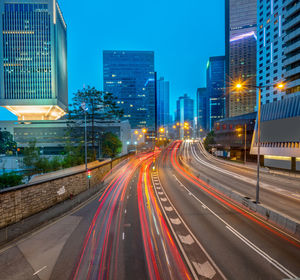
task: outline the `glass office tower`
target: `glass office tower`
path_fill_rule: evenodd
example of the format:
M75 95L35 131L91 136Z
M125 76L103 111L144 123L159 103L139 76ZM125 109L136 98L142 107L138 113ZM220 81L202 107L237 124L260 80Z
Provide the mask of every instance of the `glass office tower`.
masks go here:
M216 56L214 57L210 57L207 66L207 71L206 75L207 83L207 93L208 99L207 104L208 108L207 111L208 115L207 118L207 122L208 122L206 126L209 131L213 129L215 121L225 118L225 56Z
M206 135L207 131L207 104L208 98L207 89L205 88L198 88L197 91L196 96L196 100L197 128L197 136L202 137Z
M103 84L104 91L112 93L117 99L117 103L120 108L124 110L124 114L123 119L128 119L133 129L147 128L150 132L155 130L156 108L156 97L154 65L154 51L103 51Z
M11 1L7 0L3 0L0 4L0 30L2 31L0 42L0 80L1 84L0 99L0 105L6 108L16 115L19 120L54 120L59 118L64 115L68 104L67 53L67 48L66 25L62 13L56 0L28 0L24 1L20 0Z
M236 116L253 112L255 110L256 100L256 93L255 89L248 88L241 92L234 90L232 86L237 80L246 81L246 84L251 85L256 85L256 50L257 2L256 0L225 0L225 46L226 68L226 112L228 117Z

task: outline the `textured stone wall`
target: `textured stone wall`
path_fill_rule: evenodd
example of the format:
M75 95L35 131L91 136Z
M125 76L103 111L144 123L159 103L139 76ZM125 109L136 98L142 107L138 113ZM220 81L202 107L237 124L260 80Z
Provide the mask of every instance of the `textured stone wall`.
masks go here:
M3 190L0 193L0 228L2 228L22 220L23 219L46 209L54 205L72 197L90 188L96 187L101 181L105 174L109 172L116 165L128 157L129 156L123 156L112 161L101 163L91 168L91 178L89 183L84 168L79 171L74 172L70 174L65 174L58 177L29 184Z

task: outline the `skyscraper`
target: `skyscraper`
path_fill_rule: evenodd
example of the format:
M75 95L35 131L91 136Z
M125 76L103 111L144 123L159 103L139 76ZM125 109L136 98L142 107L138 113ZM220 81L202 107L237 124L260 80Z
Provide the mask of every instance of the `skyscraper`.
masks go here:
M203 136L206 134L207 128L207 103L208 99L207 90L206 88L197 88L196 100L197 128L197 136Z
M282 96L284 95L284 91L279 91L275 86L283 77L283 36L282 27L283 11L282 0L278 0L276 6L268 4L264 1L261 2L258 8L258 29L257 40L258 38L257 47L257 84L264 87L262 90L261 100L262 104L266 104L281 100Z
M190 125L193 125L194 121L194 100L190 98L187 94L182 95L184 96L179 97L179 98L177 101L176 121L183 123L185 122L189 122Z
M35 0L17 1L3 0L0 3L0 28L1 32L0 41L0 105L6 108L17 116L21 120L54 120L64 115L68 104L67 50L67 29L66 24L59 6L56 0Z
M103 51L103 84L104 91L112 93L117 98L117 102L120 108L124 110L124 114L123 119L128 119L132 128L146 128L151 131L155 130L156 107L155 92L154 53L153 51Z
M300 22L300 2L296 0L279 0L270 2L262 1L259 2L258 11L258 39L257 46L258 50L257 61L257 83L262 87L261 102L262 100L261 115L261 129L260 154L264 156L264 165L277 168L300 170L300 149L300 132L299 128L300 118L300 58L299 54ZM257 139L255 135L252 142L251 153L257 154ZM278 89L277 84L283 81L285 85L284 89Z
M163 77L161 77L157 82L157 126L160 127L162 126L165 127L169 124L170 115L169 112L169 82L165 81Z
M226 112L228 117L236 116L252 112L255 110L256 100L256 92L254 89L250 88L241 92L239 91L235 91L231 86L234 81L240 80L245 81L249 85L256 85L256 31L257 7L256 0L225 0L225 46L226 68L226 79L227 83L226 88Z
M176 114L176 122L178 122L182 125L179 126L179 137L180 139L188 135L185 135L186 130L185 132L183 125L184 123L188 123L190 128L194 129L194 100L190 98L187 94L182 95L184 96L179 97L176 104L176 109L177 107Z
M214 125L214 122L225 117L225 56L216 56L214 57L210 57L207 64L207 70L206 74L207 84L207 98L208 96L207 105L207 124L206 126L209 131L213 129Z

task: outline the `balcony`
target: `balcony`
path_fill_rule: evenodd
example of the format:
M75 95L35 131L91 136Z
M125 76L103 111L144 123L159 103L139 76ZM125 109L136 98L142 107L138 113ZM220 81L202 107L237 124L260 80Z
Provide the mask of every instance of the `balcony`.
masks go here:
M288 80L288 76L289 77L296 74L300 73L300 66L297 67L290 70L287 70L284 75L285 75L285 76Z
M300 2L299 2L295 5L289 10L285 12L285 18L286 18L297 11L299 8L300 10ZM286 3L285 5L287 5Z
M288 65L295 62L296 61L300 60L300 53L296 55L284 60L283 64L286 65ZM291 47L293 46L292 44Z

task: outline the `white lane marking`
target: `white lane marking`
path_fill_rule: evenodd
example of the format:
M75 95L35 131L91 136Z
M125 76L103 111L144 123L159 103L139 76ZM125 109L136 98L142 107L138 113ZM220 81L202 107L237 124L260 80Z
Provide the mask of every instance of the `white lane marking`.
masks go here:
M166 211L170 212L174 210L173 209L172 207L166 207L168 206L164 207Z
M126 208L124 211L125 215L127 212Z
M206 263L201 264L196 262L192 262L196 270L199 275L209 279L212 279L216 273L216 272L213 267L212 267L208 261L204 262Z
M192 274L194 278L194 279L198 279L196 272L189 259L186 254L185 250L184 250L180 241L179 238L175 232L173 227L166 213L160 200L158 200L158 201L166 219L169 226L180 249ZM176 209L174 208L175 211L179 217L185 225L187 227L187 226L179 215ZM169 199L169 203L174 207L170 201ZM155 190L155 191L157 195L157 190ZM224 276L223 279L226 279ZM153 179L152 177L152 181L153 183ZM188 231L190 231L188 228ZM200 247L201 249L203 248L201 247ZM206 255L206 252L205 253Z
M165 193L161 192L158 192L159 195L163 195Z
M216 270L224 280L228 279L225 276L210 256L206 250L199 241L185 222L177 210L174 206L167 194L165 192L165 196L167 197L169 203L173 208L175 212L187 230L194 239L196 243ZM160 200L159 203L163 211L171 230L184 257L194 277L194 280L198 278L194 269L194 268L191 263L186 254L186 253L181 244L179 238L175 232L175 231L165 211L161 202ZM156 189L155 192L157 193ZM177 178L176 175L175 178Z
M123 231L122 236L122 240L126 239L125 238L125 233Z
M161 201L166 202L168 200L165 198L160 198Z
M185 236L181 235L178 234L179 239L180 237L181 242L185 244L190 245L194 243L194 241L191 235L189 234Z
M130 196L127 196L127 200L129 197Z
M175 219L170 218L170 220L173 224L177 225L181 224L181 222L179 218L175 218Z
M227 226L225 227L229 230L241 240L251 248L265 259L279 270L284 274L289 277L292 278L297 278L297 276L295 275L287 269L277 261L272 258L267 254L250 241L236 230L233 228L229 226Z
M38 274L40 272L46 268L48 267L46 266L43 267L35 272L33 275L33 276Z
M252 249L258 253L259 252L254 249L257 248L258 248L261 253L259 254L262 256L270 263L275 267L279 269L282 273L291 278L296 278L296 275L295 275L290 271L278 262L272 258L262 250L252 243L245 237L236 230L218 215L213 211L192 193L192 195L202 206L204 205L209 212L210 212L222 222L225 224L226 228L230 229L232 232L233 233L237 236L237 234L245 240L249 241L248 242L247 244L244 240L245 245L246 244ZM190 192L185 186L184 187L188 193L189 192ZM252 245L254 246L249 246Z

